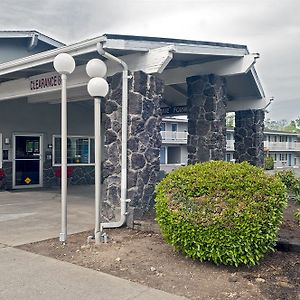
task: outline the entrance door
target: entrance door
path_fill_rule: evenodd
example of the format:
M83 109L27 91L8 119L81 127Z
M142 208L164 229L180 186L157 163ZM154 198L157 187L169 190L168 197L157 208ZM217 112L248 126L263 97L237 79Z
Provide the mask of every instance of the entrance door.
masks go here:
M42 187L42 157L41 153L42 145L42 135L14 135L14 146L13 169L13 188L19 188Z

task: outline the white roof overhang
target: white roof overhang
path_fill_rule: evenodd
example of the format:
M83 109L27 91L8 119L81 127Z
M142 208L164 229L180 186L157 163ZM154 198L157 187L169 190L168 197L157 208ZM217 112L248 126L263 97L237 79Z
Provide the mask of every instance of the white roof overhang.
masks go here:
M258 54L250 54L245 46L228 44L155 38L112 35L104 35L102 36L37 54L24 58L0 64L0 101L13 98L26 97L35 102L36 95L44 94L43 98L39 96L40 101L49 101L53 98L59 98L59 86L55 86L45 89L33 90L29 83L35 80L55 75L53 67L53 61L56 55L64 52L68 53L74 57L77 65L75 72L69 76L68 88L74 91L74 98L80 99L87 96L86 89L76 96L75 91L79 92L81 87L85 86L89 79L85 73L85 65L91 58L100 57L97 51L97 43L102 43L105 50L123 59L128 64L131 71L141 70L149 74L156 73L160 74L166 85L166 103L172 105L185 105L187 96L185 78L192 76L214 73L227 78L227 84L229 100L228 110L240 110L241 107L260 108L265 106L265 96L254 66ZM120 67L114 63L108 62L108 76L120 71Z

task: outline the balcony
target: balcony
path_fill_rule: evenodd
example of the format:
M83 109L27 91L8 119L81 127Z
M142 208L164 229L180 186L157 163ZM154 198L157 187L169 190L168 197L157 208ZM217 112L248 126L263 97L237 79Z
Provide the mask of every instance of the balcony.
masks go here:
M163 143L172 144L187 144L187 137L188 133L187 132L169 131L161 131L162 141Z
M226 140L226 151L234 151L234 142L236 141L232 140Z
M264 144L264 150L267 151L300 151L300 143L296 142L271 142L265 141Z
M300 151L300 142L272 142L264 141L264 150L267 151ZM162 141L165 144L187 144L187 140L188 132L170 131L161 131ZM234 140L226 140L226 150L229 151L234 151Z

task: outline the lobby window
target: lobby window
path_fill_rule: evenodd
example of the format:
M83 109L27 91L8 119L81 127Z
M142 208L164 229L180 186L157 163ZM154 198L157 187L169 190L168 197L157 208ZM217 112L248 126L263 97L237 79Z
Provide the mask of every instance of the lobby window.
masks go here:
M94 138L88 137L68 136L67 143L67 161L68 165L85 165L94 164L95 160L94 149ZM61 165L61 136L53 136L53 165Z

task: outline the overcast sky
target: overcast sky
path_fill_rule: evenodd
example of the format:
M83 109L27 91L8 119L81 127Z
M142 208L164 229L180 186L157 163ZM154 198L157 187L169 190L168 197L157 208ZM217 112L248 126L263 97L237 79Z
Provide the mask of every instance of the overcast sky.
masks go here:
M111 0L107 1L95 0L52 0L48 1L32 0L0 0L0 30L19 30L34 29L68 44L73 42L107 33L165 37L246 44L251 52L259 52L261 56L256 65L259 76L268 97L274 96L275 100L270 107L270 113L266 116L273 119L294 119L300 116L300 96L298 92L300 85L300 0L171 0Z

